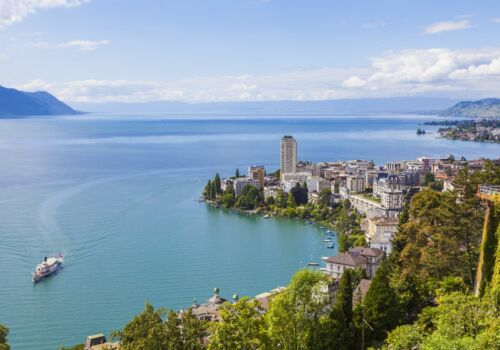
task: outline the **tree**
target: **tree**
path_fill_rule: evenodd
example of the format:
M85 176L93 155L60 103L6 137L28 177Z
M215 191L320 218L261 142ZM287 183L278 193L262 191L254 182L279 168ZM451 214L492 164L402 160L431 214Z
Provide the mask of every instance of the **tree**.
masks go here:
M321 348L330 349L347 350L353 348L354 344L353 311L353 306L352 302L353 298L353 284L354 270L348 269L344 271L340 280L338 289L335 296L335 302L329 316L328 328L323 332L322 337L324 340L324 344Z
M332 194L331 190L327 188L320 191L318 200L318 204L323 207L330 207L332 202Z
M211 200L215 200L218 192L217 191L217 187L215 181L212 181L211 184L210 190L210 194Z
M10 347L7 342L7 337L9 333L9 329L4 325L0 324L0 350L9 350L10 348Z
M191 308L180 315L180 323L179 327L181 331L181 335L182 343L180 347L175 347L168 350L202 350L206 348L204 343L204 339L206 335L206 325L204 321L198 320L194 314L193 315Z
M221 322L216 322L211 325L212 333L208 349L212 350L223 349L246 350L260 349L264 348L269 342L266 332L266 325L264 315L258 310L259 304L256 300L248 301L248 298L243 298L234 303L226 303L219 309Z
M391 272L391 269L388 258L384 258L375 275L361 306L364 310L366 320L371 325L372 329L368 329L368 339L380 341L384 339L387 332L392 330L399 323L399 311L397 297L390 284L389 276Z
M311 338L315 337L315 332L317 332L320 324L320 315L328 301L327 294L323 290L327 282L327 277L320 272L308 270L301 270L294 275L286 290L276 296L272 299L270 308L266 315L269 334L272 344L271 348L276 348L290 350L310 349Z
M217 172L214 178L215 188L217 194L221 194L222 192L221 185L221 181L220 177L218 173Z
M205 335L205 330L204 323L196 318L190 310L179 315L172 311L168 313L166 321L162 321L165 315L165 310L162 308L155 310L151 304L146 303L144 310L138 315L133 318L121 331L117 331L113 333L113 338L119 339L120 343L120 349L129 350L200 350L204 349L203 339Z
M136 316L124 327L122 331L113 332L113 337L119 339L122 350L159 350L168 349L166 341L162 318L163 318L166 312L162 309L155 310L151 304L146 303L144 309L140 314Z
M293 193L291 192L289 193L288 194L287 203L287 207L290 208L295 208L297 204L296 203L295 197Z
M240 177L240 173L238 167L235 172L235 177L238 178Z
M308 200L308 193L307 186L303 187L302 188L298 182L291 190L289 194L293 194L294 199L297 205L300 205L307 204Z
M205 200L211 200L211 188L212 188L211 184L211 180L208 180L207 185L205 187L204 191L203 196Z
M389 334L385 342L384 350L402 350L419 349L423 339L423 337L417 325L405 325L398 327Z

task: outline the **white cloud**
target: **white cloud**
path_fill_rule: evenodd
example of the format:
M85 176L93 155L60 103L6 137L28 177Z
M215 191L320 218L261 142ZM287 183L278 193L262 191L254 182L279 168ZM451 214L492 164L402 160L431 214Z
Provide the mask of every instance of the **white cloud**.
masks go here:
M16 22L20 22L29 15L34 13L39 9L61 7L73 7L82 5L89 2L91 0L0 0L0 28L5 27Z
M462 20L453 21L449 21L439 22L432 24L427 27L426 26L425 32L428 34L434 34L442 32L460 30L470 28L472 27L471 21L468 19L460 19Z
M301 100L321 100L330 99L430 95L445 96L459 98L478 98L500 94L500 48L473 50L466 49L454 50L437 48L424 50L408 50L391 52L372 58L372 67L339 69L327 68L298 71L279 74L259 75L212 76L166 81L143 80L87 80L53 83L38 80L16 87L28 90L46 90L69 102L129 102L172 101L199 102L230 101Z
M80 51L94 51L97 47L110 44L112 42L109 40L101 40L97 41L87 40L73 40L65 42L54 44L49 43L45 41L38 41L31 43L24 44L27 46L45 49L56 48L74 48Z
M494 22L500 24L500 18L496 18L491 20Z
M0 54L0 61L6 60L8 59L8 55L1 53Z
M475 50L464 49L460 50L438 49L416 50L408 50L393 52L372 59L373 72L365 76L355 75L344 81L342 86L357 91L361 96L363 91L367 93L398 95L402 93L409 95L436 92L468 92L472 94L500 94L500 48L493 48L489 49Z

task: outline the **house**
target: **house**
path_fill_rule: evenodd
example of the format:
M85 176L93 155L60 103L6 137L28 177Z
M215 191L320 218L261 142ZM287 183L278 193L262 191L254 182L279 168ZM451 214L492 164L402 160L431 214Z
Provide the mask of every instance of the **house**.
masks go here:
M368 277L372 278L375 274L376 270L380 264L385 252L376 248L358 247L354 247L345 252L332 257L324 258L326 266L323 271L338 280L346 269L364 269L366 272Z
M360 256L366 259L366 272L368 277L373 278L375 275L376 270L379 266L384 256L384 252L380 249L376 248L362 247L354 247L349 249L347 253L352 256Z
M359 255L352 255L348 253L339 253L338 255L324 259L326 266L325 272L329 275L339 280L343 273L347 269L357 269L359 268L366 269L367 264L367 260L363 257Z

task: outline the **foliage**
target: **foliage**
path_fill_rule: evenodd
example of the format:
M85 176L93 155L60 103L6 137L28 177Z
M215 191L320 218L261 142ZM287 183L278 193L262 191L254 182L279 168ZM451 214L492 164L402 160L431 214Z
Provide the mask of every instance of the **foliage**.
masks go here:
M387 332L393 329L399 323L400 317L400 311L397 296L390 283L389 277L391 270L390 260L384 259L378 268L362 304L359 305L358 313L364 311L365 318L371 327L367 332L368 339L380 341L384 339Z
M58 349L60 350L84 350L84 344L79 344L71 347L67 347L69 348L62 346ZM0 348L1 350L1 346Z
M187 350L196 350L204 348L203 342L203 338L205 334L204 324L195 318L191 311L183 313L179 318L175 312L169 312L167 319L164 321L165 312L162 308L155 310L151 304L146 303L144 310L138 315L133 318L121 331L117 331L113 333L113 337L119 339L120 343L121 349L126 350Z
M311 339L315 339L315 332L319 330L321 312L328 302L328 298L322 290L326 282L326 276L320 272L308 270L301 270L295 274L286 290L272 299L270 308L266 315L268 326L269 335L272 343L272 348L277 348L291 350L309 349Z
M10 348L10 347L7 342L7 337L9 333L9 329L4 325L0 324L0 350L9 350Z
M264 316L258 309L259 304L256 300L250 301L246 298L242 298L233 304L229 303L225 303L220 310L221 322L216 322L211 325L212 334L210 338L210 343L208 349L227 349L242 350L263 349L269 342L266 331L266 325Z
M299 205L307 204L308 200L308 191L306 183L305 185L301 187L302 186L298 183L290 190L290 194L293 195L296 204Z

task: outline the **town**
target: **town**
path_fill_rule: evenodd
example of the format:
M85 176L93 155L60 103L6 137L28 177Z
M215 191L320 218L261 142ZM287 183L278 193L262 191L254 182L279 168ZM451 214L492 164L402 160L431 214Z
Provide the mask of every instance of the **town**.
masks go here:
M460 170L466 167L471 171L482 170L485 164L485 159L470 160L456 159L451 155L443 158L419 157L414 160L401 160L388 162L378 167L372 160L353 160L315 163L298 160L298 141L292 136L286 135L281 138L280 151L280 170L267 175L264 165L250 165L246 176L240 176L238 171L235 177L218 179L218 175L207 185L204 195L210 205L245 208L249 214L262 213L267 217L281 213L286 217L291 211L262 211L256 203L257 197L251 199L249 203L238 203L239 198L244 199L252 192L256 195L260 191L263 195L264 209L266 204L283 202L299 211L301 205L316 205L327 200L327 207L334 207L346 203L358 220L358 231L362 232L363 240L357 239L357 243L363 242L363 246L351 246L340 244L340 254L324 259L326 266L321 269L338 280L346 269L364 269L368 277L373 276L384 255L388 255L392 252L393 238L399 223L399 216L405 206L423 185L441 191L452 191L454 179ZM314 219L312 215L298 216L304 219ZM321 221L326 225L335 223L335 216L333 222ZM369 285L369 280L362 282ZM221 193L220 198L215 195Z
M441 137L454 140L468 141L483 142L500 143L500 119L496 118L492 118L490 119L466 120L436 121L423 123L426 125L441 125L446 126L437 130Z

